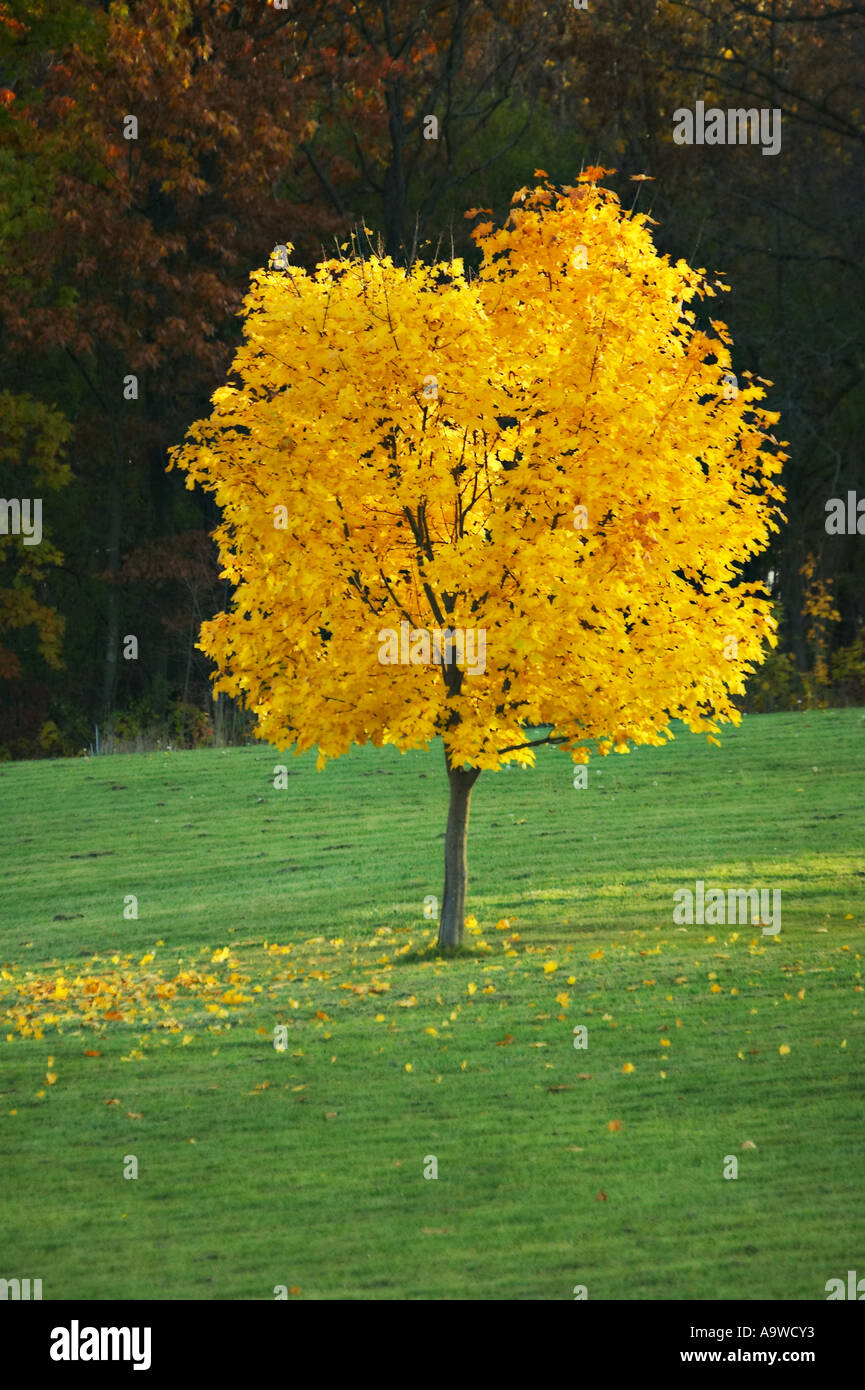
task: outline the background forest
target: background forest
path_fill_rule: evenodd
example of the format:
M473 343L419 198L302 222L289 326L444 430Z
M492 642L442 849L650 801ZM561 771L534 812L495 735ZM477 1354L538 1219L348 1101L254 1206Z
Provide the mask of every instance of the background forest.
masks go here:
M748 688L749 710L797 709L865 701L865 562L859 534L828 534L826 503L865 486L859 451L865 407L863 237L865 3L719 0L589 0L589 8L477 0L375 4L196 0L141 0L109 5L92 0L6 0L0 6L0 496L43 499L43 542L0 535L0 758L72 755L100 740L102 748L244 740L250 723L226 696L210 695L210 664L195 647L200 624L231 602L209 534L219 519L212 499L166 470L167 456L224 380L241 333L238 314L251 277L279 243L293 243L293 259L309 269L343 243L386 252L398 262L453 253L477 264L466 210L483 206L503 221L513 192L544 168L553 183L568 183L585 165L602 164L623 204L652 214L658 250L725 276L732 288L722 307L734 341L734 364L773 382L766 405L781 412L787 524L746 577L771 584L782 640ZM696 104L781 109L783 137L777 156L753 146L688 147L673 143L673 112ZM137 660L123 659L127 636L138 639Z

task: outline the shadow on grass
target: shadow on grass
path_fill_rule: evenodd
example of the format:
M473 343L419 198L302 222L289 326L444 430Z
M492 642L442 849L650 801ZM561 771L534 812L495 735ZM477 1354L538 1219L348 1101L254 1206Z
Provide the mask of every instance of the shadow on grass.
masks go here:
M415 965L429 960L454 959L487 959L493 956L494 952L469 943L464 943L458 946L444 947L436 943L424 948L411 950L390 963L394 966Z

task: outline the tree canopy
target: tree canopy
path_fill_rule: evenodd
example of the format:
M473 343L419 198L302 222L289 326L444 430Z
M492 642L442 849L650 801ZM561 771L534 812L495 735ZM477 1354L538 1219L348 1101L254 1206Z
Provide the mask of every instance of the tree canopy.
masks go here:
M325 262L311 275L294 266L260 272L245 302L244 342L235 355L231 383L215 392L211 417L193 427L172 461L214 494L224 518L218 536L225 576L237 585L233 609L204 625L202 647L220 667L222 686L256 710L259 737L302 751L317 743L322 761L366 741L418 748L441 734L451 761L482 769L532 759L525 728L552 724L550 738L584 754L587 738L608 748L662 741L672 715L711 733L738 713L731 702L774 627L763 585L740 583L740 567L778 528L782 449L770 432L778 416L759 407L764 386L748 377L731 389L729 335L720 320L705 334L687 305L716 292L703 273L656 254L645 216L623 214L615 194L597 187L591 170L576 187L521 189L504 228L484 222L474 230L484 261L473 278L459 260L401 268L389 258L352 256ZM381 662L381 633L406 622L417 629L484 632L485 669L470 671L466 659L424 664L420 643L409 662Z

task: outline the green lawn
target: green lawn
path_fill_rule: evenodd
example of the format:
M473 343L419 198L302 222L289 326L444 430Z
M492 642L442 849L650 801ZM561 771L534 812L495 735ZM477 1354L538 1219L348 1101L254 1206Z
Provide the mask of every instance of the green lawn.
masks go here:
M865 1102L862 960L865 917L865 712L847 710L748 717L715 748L683 730L669 747L590 761L588 790L575 790L567 757L541 749L533 772L483 773L474 789L470 835L470 908L479 925L461 957L436 959L423 898L441 893L446 790L442 753L363 749L317 773L314 754L296 760L265 747L0 765L0 962L1 1277L42 1278L44 1299L270 1299L281 1284L296 1298L570 1299L580 1283L592 1299L825 1299L825 1281L865 1267L863 1126ZM673 926L673 892L700 879L708 886L781 888L784 929L776 939L751 926ZM588 1049L573 1048L574 1025L588 1027ZM138 1180L123 1179L125 1155L138 1158ZM285 790L272 787L278 762L291 771ZM723 1179L726 1155L738 1157L738 1180ZM273 1026L285 1023L288 1048L274 1048ZM123 918L127 895L138 897L138 920ZM438 1179L423 1178L427 1156L438 1159Z

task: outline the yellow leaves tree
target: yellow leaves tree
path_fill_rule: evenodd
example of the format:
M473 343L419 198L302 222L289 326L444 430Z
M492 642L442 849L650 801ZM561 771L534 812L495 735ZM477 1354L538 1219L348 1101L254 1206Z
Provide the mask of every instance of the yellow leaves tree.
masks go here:
M231 382L214 393L211 417L192 426L171 461L213 494L223 516L217 535L225 575L236 584L233 608L204 625L199 645L219 667L217 687L243 698L258 716L257 736L299 753L317 744L320 766L358 743L416 748L442 737L450 786L440 944L456 945L462 938L466 901L466 839L470 793L479 773L513 761L533 765L536 746L554 743L582 763L593 740L601 753L667 741L673 716L712 737L722 721L739 721L732 699L775 632L764 586L740 582L740 568L778 530L782 444L768 432L778 417L760 408L765 383L746 375L733 387L728 332L720 321L704 330L690 305L716 294L704 273L656 253L645 216L627 215L593 169L558 191L545 181L515 194L506 226L479 225L473 233L484 258L474 277L458 261L398 268L389 257L330 259L309 275L282 259L253 276Z
M813 656L812 672L803 676L807 708L824 707L827 702L823 697L829 683L829 673L827 657L827 638L830 624L840 621L840 613L836 606L832 591L832 580L825 580L817 574L817 560L813 554L808 554L799 571L804 589L802 613L808 624L806 635L808 641L812 644Z

